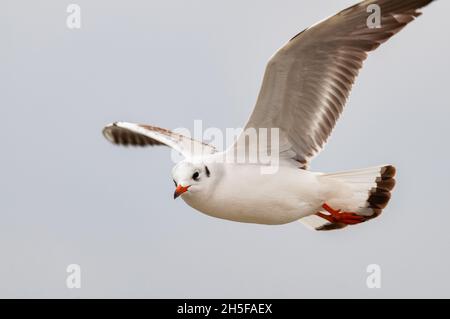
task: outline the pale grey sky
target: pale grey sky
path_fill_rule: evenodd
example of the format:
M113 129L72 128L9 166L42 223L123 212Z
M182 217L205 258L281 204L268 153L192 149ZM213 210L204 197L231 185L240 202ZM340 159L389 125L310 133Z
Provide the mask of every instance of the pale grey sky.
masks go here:
M224 128L242 126L254 106L266 60L292 36L312 24L352 4L356 0L253 0L243 1L175 0L161 1L115 0L43 1L5 0L0 11L1 63L0 84L3 89L0 98L2 148L0 160L0 297L213 297L370 297L450 297L449 223L450 153L447 140L450 109L448 98L450 42L450 1L439 1L424 9L424 15L371 55L358 79L344 113L325 150L313 163L313 169L328 172L391 163L398 167L398 183L389 206L381 217L369 223L334 232L311 232L298 223L274 227L234 223L208 217L193 210L180 200L173 201L170 153L167 148L127 149L114 147L104 140L100 129L109 122L119 120L142 122L170 128L192 127L195 119L202 119L205 126ZM79 31L66 28L66 6L74 2L82 7L82 27ZM82 271L82 288L69 290L66 286L66 266L73 263L80 264ZM382 289L366 288L366 266L375 263L382 268Z

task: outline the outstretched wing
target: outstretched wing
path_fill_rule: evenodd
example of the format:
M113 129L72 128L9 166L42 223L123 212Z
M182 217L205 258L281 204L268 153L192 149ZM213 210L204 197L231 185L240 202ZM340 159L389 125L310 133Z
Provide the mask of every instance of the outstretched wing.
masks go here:
M261 90L254 110L245 128L279 128L280 142L279 152L306 165L323 148L343 109L354 82L369 52L373 51L421 14L418 10L434 0L365 0L313 26L294 37L271 58L267 65ZM381 24L379 28L369 28L368 21L372 8L378 8L370 5L378 5L380 10ZM246 138L242 134L233 147L238 148L249 144L241 140Z
M103 130L103 134L107 140L117 145L132 146L146 146L165 145L174 149L186 157L191 157L212 154L216 152L214 146L200 142L191 138L174 132L169 130L153 126L122 122L116 122L106 126Z

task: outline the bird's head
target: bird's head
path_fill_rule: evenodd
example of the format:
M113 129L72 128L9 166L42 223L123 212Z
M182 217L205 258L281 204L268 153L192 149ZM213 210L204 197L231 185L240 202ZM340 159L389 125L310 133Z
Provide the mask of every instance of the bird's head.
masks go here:
M211 189L213 181L215 180L215 170L211 164L206 164L199 161L197 162L185 160L175 166L172 171L172 176L176 189L175 188L174 199L175 199L184 194L188 196L200 193L204 193Z

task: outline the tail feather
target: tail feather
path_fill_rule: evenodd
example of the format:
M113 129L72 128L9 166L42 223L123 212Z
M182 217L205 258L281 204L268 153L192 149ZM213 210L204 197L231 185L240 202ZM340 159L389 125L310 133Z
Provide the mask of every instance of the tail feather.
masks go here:
M377 186L370 191L370 195L366 202L368 203L367 207L372 209L374 213L371 217L372 218L379 216L384 208L386 207L390 200L391 196L391 192L395 186L396 182L395 178L396 171L395 167L390 165L388 166L382 167L379 178L377 176L376 182Z
M378 217L391 199L391 192L395 186L395 179L396 169L390 165L376 167L321 175L327 179L338 187L340 186L348 190L345 196L340 195L338 198L330 198L329 203L334 208L356 213L364 217L368 220ZM318 230L330 230L343 228L348 225L337 223L332 223L320 217L314 215L308 216L300 220L305 225Z

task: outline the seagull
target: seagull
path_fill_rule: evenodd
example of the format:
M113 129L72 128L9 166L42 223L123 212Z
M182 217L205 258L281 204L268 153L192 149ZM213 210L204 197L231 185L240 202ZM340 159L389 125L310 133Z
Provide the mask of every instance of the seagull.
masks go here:
M333 173L312 172L308 168L310 162L322 149L341 114L355 80L367 56L420 15L419 10L435 0L366 0L352 6L304 30L291 39L272 56L267 64L260 92L254 109L244 129L278 129L278 143L267 143L265 151L276 153L279 159L277 170L271 174L262 174L261 169L266 164L259 161L225 161L217 159L232 154L231 158L244 147L256 147L259 154L265 147L246 138L245 134L239 135L232 146L221 152L213 146L172 131L154 126L124 122L116 122L108 125L102 130L105 138L116 145L147 146L166 145L183 155L184 159L175 165L172 172L175 189L174 198L180 197L193 208L209 216L237 222L271 225L280 225L298 221L311 229L319 231L341 229L347 226L360 224L378 217L389 202L395 183L396 169L391 165L381 165L376 167ZM374 26L369 23L378 17L379 24Z

